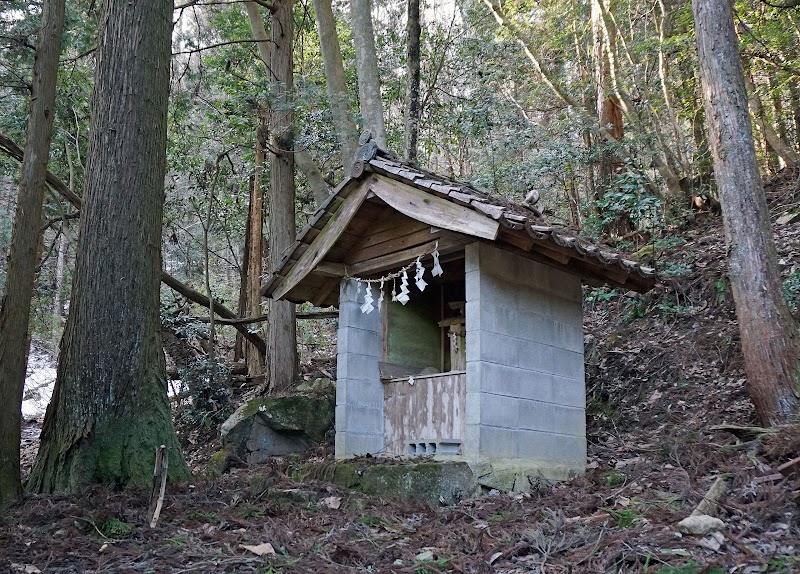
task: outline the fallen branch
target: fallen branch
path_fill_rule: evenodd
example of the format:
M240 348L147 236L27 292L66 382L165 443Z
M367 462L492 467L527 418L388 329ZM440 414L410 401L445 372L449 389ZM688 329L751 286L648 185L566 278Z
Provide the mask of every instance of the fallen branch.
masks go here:
M168 286L191 301L200 305L206 308L210 307L209 298L170 275L166 271L162 271L161 280L164 284ZM266 355L266 345L263 339L258 335L249 331L242 323L231 323L242 335L246 339L254 345L258 350L262 357ZM215 300L213 303L214 312L221 318L216 320L222 323L222 319L233 320L238 320L240 319L236 314L221 303Z
M191 288L170 275L166 271L162 271L161 281L174 290L188 299L206 308L211 308L212 305L207 297ZM76 194L57 176L48 170L46 174L46 180L50 187L59 194L79 211L82 205L82 199ZM23 150L12 140L0 132L0 151L9 157L21 162L23 157ZM255 333L251 333L242 325L231 323L244 337L256 347L263 358L266 354L266 345L263 339ZM239 317L218 301L214 300L213 305L214 312L224 319L239 319Z
M256 317L240 318L229 319L225 318L219 319L215 319L215 322L226 325L244 325L268 321L269 315L261 315ZM310 312L296 312L296 319L325 319L338 318L338 311L315 311ZM210 317L202 316L204 317L193 317L194 320L201 322L210 322Z
M168 461L168 457L167 450L165 445L160 445L156 451L153 481L148 512L148 521L151 528L155 528L158 521L163 504L167 479Z

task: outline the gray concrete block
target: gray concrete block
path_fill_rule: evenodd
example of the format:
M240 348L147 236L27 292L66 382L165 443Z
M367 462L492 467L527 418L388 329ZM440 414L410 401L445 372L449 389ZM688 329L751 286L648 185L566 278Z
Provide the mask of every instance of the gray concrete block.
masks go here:
M337 431L352 432L369 434L374 433L383 436L383 409L373 408L365 406L346 404L346 405L336 405L336 411ZM340 427L340 420L344 423Z
M363 406L368 406L374 408L383 408L384 400L384 385L379 380L369 379L340 379L337 383L337 405L344 404L349 404Z
M582 300L581 280L580 276L549 267L548 286L549 291L563 299L579 302Z
M469 316L466 321L467 331L465 340L466 342L466 359L467 363L481 360L481 354L482 344L485 334L485 332L472 327Z
M363 302L363 291L361 297L358 303L352 302L348 302L340 305L339 312L339 330L348 327L353 327L373 331L380 334L382 330L382 314L376 310L368 314L361 312L360 306Z
M516 397L520 396L521 385L525 379L529 374L515 367L486 362L481 362L476 367L481 384L480 391L501 395Z
M466 394L465 405L465 425L481 425L481 415L482 393L478 392L471 392L468 390Z
M476 242L465 246L465 272L468 273L472 271L476 271L479 269L480 261L480 250L482 243Z
M585 437L586 429L585 410L581 408L561 405L533 400L518 399L518 425L520 429L534 430L576 436Z
M574 464L580 468L586 465L586 441L585 437L579 437L535 431L528 431L524 430L519 432L519 457L557 461Z
M482 424L497 427L502 427L515 430L519 427L519 406L520 400L514 397L483 392L480 397L480 419Z
M554 374L567 378L582 379L584 374L583 353L558 348L530 341L526 346L525 352L519 353L519 368Z
M487 458L515 458L519 456L517 433L520 431L503 428L486 426L485 425L480 428L480 455Z
M520 376L519 397L526 399L531 399L584 409L585 407L585 384L583 380L566 378L551 374L532 371L521 371Z
M476 270L465 273L465 295L467 301L479 301L481 298L481 290L482 276L480 270Z
M340 305L346 302L355 302L357 299L357 293L358 289L357 282L351 279L349 280L343 280L340 284L340 295L339 299ZM363 285L362 287L362 294L363 292Z
M481 391L482 385L482 362L475 360L469 360L468 358L466 366L466 389L467 393L476 393Z
M382 338L381 333L371 330L352 327L347 329L343 330L338 338L338 352L343 354L347 352L380 357L382 353Z
M345 433L337 433L335 441L335 456L338 458L344 458L369 454L378 454L383 452L383 436L374 434L364 433L349 432Z
M582 304L575 301L554 297L550 301L552 311L551 316L556 320L564 324L582 328L583 324L583 313Z
M379 356L351 353L337 355L337 379L373 379L378 381L380 374L378 365L379 361Z
M517 366L520 362L520 356L528 345L526 341L504 335L482 331L481 332L480 348L477 357L480 360L510 366Z
M549 433L538 431L530 431L520 430L517 436L519 457L544 460L554 460L556 456L556 436Z
M476 458L481 458L480 440L482 427L479 425L471 425L467 424L465 428L465 433L464 440L462 444L462 452L465 457Z

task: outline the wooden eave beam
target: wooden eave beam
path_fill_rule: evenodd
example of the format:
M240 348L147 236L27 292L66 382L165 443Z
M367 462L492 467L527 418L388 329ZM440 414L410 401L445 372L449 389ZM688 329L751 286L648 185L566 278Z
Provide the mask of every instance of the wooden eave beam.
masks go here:
M471 239L466 236L459 237L448 234L441 237L420 245L365 261L357 263L347 267L348 275L362 277L378 273L401 266L421 256L431 253L438 242L438 249L441 254L449 253L469 243Z
M398 211L416 220L441 228L479 238L493 240L497 238L500 226L499 222L481 213L405 184L379 175L372 175L369 186L376 196Z
M369 184L365 182L355 190L351 192L338 209L327 222L322 230L314 239L302 255L298 258L297 263L286 276L275 288L272 293L273 299L281 299L290 291L320 263L339 238L365 199L370 188Z

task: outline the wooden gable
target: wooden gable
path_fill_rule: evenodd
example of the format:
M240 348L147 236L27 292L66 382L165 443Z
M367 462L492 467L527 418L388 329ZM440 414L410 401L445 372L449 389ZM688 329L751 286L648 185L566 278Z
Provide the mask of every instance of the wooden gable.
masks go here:
M363 180L349 180L317 213L300 235L294 246L286 253L279 266L279 270L262 289L262 293L277 299L285 299L296 302L310 301L316 305L335 305L338 301L338 283L346 275L366 277L406 264L417 257L431 252L437 244L439 252L445 255L478 238L493 240L499 235L500 226L498 222L461 205L455 204L379 175L373 175Z

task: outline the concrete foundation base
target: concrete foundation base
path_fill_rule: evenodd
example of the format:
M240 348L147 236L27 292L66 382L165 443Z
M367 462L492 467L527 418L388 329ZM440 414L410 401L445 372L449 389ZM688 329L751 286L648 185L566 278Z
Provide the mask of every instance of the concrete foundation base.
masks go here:
M372 496L396 499L406 502L422 502L432 506L448 505L494 490L502 492L530 492L549 484L574 477L583 472L583 468L576 468L565 465L561 466L548 462L515 459L511 461L473 462L449 460L428 460L421 462L382 462L378 459L350 459L307 464L300 469L299 478L321 480Z

